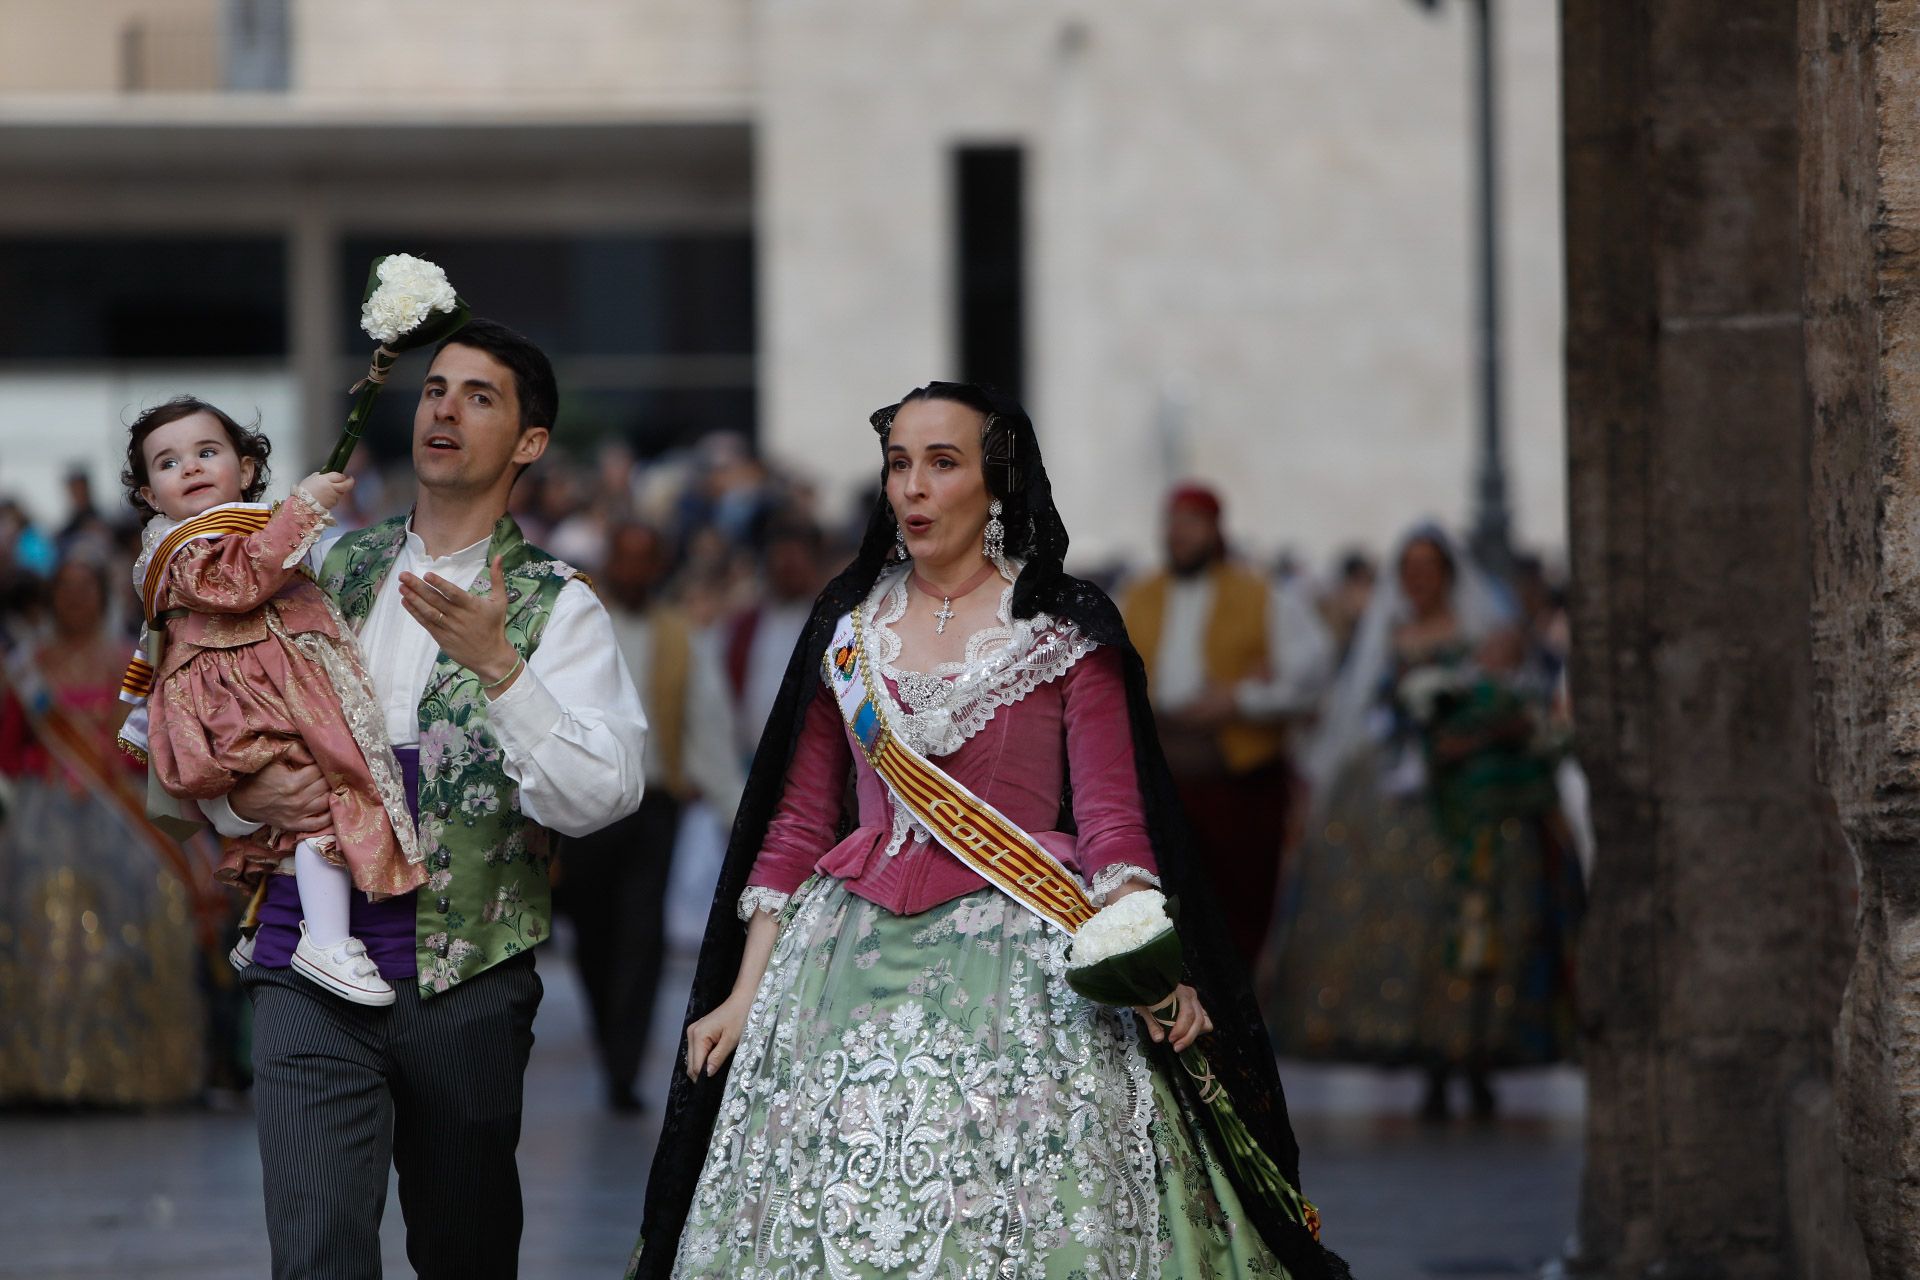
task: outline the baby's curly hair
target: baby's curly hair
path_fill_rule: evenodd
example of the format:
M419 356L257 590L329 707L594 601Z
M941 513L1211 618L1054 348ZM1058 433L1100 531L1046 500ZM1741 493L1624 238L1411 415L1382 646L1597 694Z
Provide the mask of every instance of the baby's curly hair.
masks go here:
M222 424L238 456L255 462L255 476L243 493L241 501L257 502L266 490L269 478L268 458L271 450L271 441L258 430L258 418L251 427L242 425L224 411L197 397L179 396L144 411L131 425L125 466L121 480L128 502L143 518L158 514L139 494L139 489L149 484L148 468L143 449L145 439L161 427L198 413L207 413Z

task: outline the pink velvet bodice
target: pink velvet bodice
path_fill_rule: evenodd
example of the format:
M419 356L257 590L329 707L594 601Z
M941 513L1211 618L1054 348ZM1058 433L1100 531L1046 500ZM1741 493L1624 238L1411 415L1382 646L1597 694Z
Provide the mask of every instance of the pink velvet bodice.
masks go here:
M933 762L1028 832L1090 884L1109 866L1157 872L1140 796L1119 653L1096 647L1071 664L1059 678L1030 690L1018 701L1001 708L954 752ZM986 882L938 844L911 839L889 857L894 814L885 783L854 747L829 690L816 683L782 799L747 884L789 895L815 871L845 880L850 891L899 915L916 914L986 886ZM856 829L836 843L846 772L855 768ZM1076 835L1057 830L1069 774Z

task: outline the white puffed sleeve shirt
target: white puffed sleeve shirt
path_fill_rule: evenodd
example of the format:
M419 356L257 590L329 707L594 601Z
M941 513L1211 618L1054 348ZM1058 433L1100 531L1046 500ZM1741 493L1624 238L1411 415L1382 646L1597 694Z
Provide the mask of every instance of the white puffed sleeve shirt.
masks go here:
M502 747L504 771L518 785L520 811L533 822L565 836L583 836L637 810L643 795L647 720L638 692L623 659L608 613L586 582L575 578L560 589L540 642L515 682L487 705L488 723ZM428 555L423 540L409 528L405 544L380 589L358 637L363 661L395 747L413 746L419 739L418 707L440 650L436 641L403 607L399 587L400 573L433 574L464 590L487 573L490 536L441 558ZM200 802L207 819L225 836L245 836L261 826L237 817L225 796ZM310 563L321 564L335 537L314 550Z

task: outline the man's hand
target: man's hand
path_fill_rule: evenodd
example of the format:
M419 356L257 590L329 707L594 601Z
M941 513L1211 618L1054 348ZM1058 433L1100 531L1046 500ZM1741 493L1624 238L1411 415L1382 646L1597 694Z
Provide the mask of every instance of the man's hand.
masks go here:
M236 816L247 822L262 822L283 832L303 834L327 831L332 822L328 801L329 793L324 774L309 758L302 755L285 762L272 763L238 782L228 796L228 801Z
M504 625L507 609L506 589L501 559L495 556L490 564L491 594L479 597L457 588L439 575L430 573L423 578L406 572L400 575L401 600L408 613L430 633L443 652L489 685L502 680L515 668L519 655L505 637ZM502 687L488 690L490 696L499 696L512 681Z

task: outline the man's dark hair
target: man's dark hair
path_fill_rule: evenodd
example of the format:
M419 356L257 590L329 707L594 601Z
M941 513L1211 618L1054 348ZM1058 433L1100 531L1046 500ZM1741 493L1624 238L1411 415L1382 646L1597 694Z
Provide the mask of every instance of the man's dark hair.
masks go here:
M450 345L462 345L486 352L513 373L522 431L535 427L556 428L558 408L557 383L548 357L538 346L517 332L495 321L476 317L436 347L435 358Z
M143 446L146 439L158 428L199 413L209 414L222 425L239 457L255 461L254 481L242 493L242 501L255 502L265 493L269 477L268 460L272 443L257 430L258 420L251 427L243 426L222 410L196 397L180 396L145 410L130 426L126 460L121 479L129 504L144 517L159 514L139 495L138 490L150 482Z

